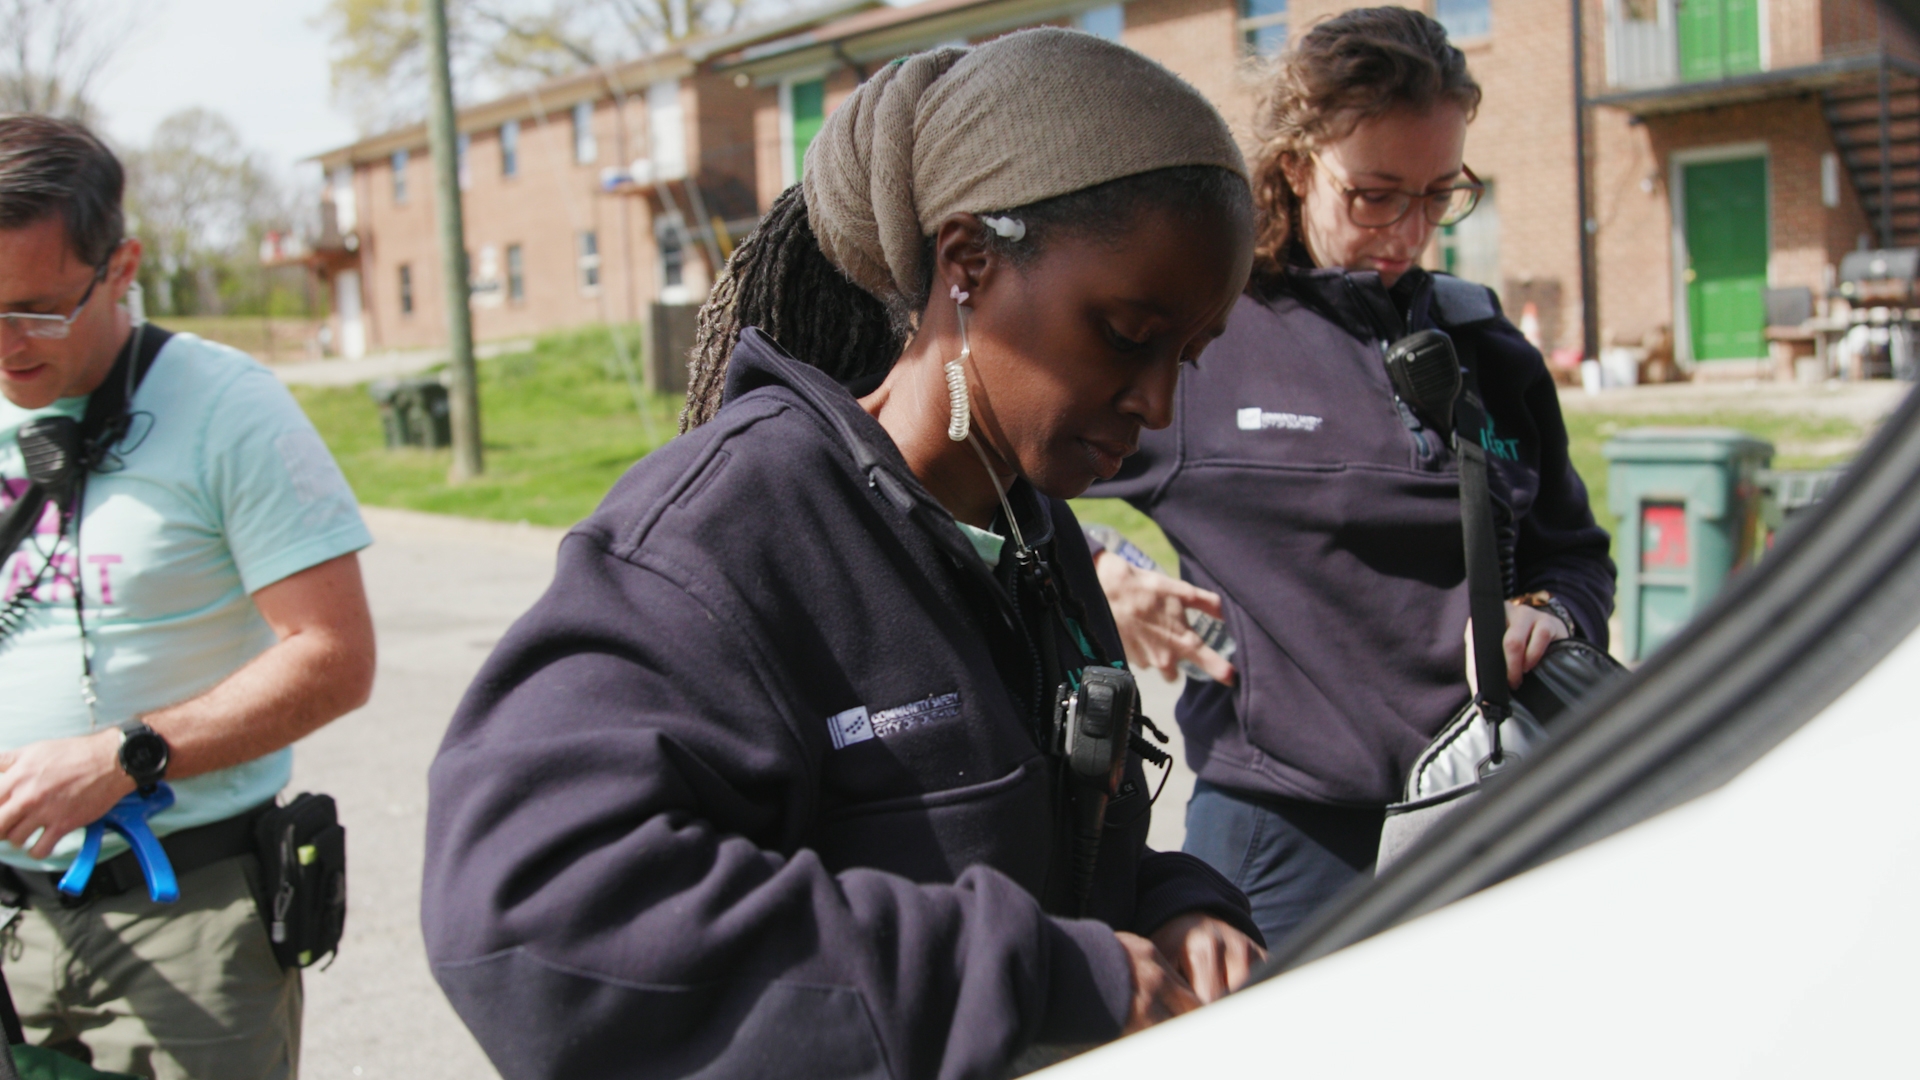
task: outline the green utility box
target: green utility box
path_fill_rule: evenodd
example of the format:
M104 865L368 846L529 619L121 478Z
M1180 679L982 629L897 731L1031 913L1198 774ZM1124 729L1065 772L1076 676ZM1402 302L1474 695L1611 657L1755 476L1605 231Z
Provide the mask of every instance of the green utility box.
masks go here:
M387 449L415 446L432 449L449 446L451 442L450 411L447 388L436 379L384 380L371 384L369 390L381 412Z
M1752 560L1758 547L1761 503L1761 473L1771 462L1774 446L1743 432L1716 428L1645 428L1623 432L1602 449L1609 462L1609 504L1619 521L1615 550L1619 573L1617 607L1622 617L1622 651L1629 660L1640 660L1664 644L1716 595L1729 575Z

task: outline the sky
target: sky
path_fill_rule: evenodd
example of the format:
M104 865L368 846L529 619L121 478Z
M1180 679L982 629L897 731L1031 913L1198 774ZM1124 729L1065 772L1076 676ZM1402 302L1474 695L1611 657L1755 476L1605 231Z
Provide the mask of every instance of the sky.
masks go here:
M121 147L145 145L155 124L172 113L195 105L211 109L236 124L245 142L266 157L283 177L291 177L297 161L354 141L356 134L351 116L333 103L328 65L328 37L314 22L325 0L153 0L143 3L138 32L123 45L93 87L93 96L110 134ZM913 0L886 0L896 6Z
M332 103L327 35L312 24L324 0L156 0L145 5L138 32L123 44L93 87L93 97L111 136L122 146L145 145L156 122L179 110L197 105L220 113L236 125L246 143L265 156L282 176L290 176L296 161L355 140L351 117Z

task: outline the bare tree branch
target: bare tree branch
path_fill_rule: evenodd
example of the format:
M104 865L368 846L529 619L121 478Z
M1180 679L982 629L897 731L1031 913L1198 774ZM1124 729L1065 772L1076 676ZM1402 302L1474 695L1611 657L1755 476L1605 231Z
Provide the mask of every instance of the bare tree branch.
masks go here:
M114 53L133 33L138 12L120 0L0 0L0 25L6 26L7 44L0 52L0 111L30 112L66 116L90 122L96 119L88 94L92 85Z

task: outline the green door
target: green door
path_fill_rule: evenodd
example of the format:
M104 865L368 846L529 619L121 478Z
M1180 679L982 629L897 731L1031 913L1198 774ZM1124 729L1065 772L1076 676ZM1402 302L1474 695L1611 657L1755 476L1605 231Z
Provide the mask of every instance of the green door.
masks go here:
M1764 358L1767 354L1764 338L1769 224L1766 202L1767 166L1765 157L1684 166L1683 173L1688 305L1693 356L1695 360Z
M804 176L804 154L823 126L825 115L825 94L824 79L793 83L790 87L791 126L794 175L797 180Z
M1676 0L1681 74L1683 81L1713 80L1760 70L1759 0Z

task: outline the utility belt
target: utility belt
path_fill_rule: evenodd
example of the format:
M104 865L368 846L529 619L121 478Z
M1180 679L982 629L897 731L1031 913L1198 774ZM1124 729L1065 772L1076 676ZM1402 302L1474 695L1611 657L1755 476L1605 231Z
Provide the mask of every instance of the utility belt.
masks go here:
M258 859L256 900L275 955L284 968L305 967L336 951L343 931L346 903L345 835L330 795L301 794L282 807L270 799L235 816L157 838L177 879L227 859L248 856ZM97 863L81 894L69 895L58 888L64 873L20 869L0 864L0 907L77 909L147 888L146 877L133 850Z
M0 904L11 907L56 905L69 911L145 888L145 877L132 850L99 862L80 896L67 895L57 888L65 871L36 871L0 864ZM255 828L263 816L276 808L271 800L229 818L176 832L158 839L177 877L185 875L220 861L256 852Z

